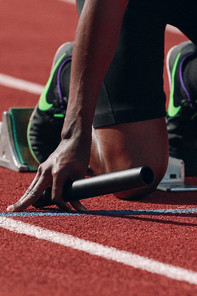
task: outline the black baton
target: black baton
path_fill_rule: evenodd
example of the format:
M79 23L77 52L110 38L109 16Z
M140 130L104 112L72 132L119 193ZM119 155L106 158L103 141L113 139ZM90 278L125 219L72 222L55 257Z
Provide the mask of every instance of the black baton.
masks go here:
M84 199L103 195L113 193L119 192L136 188L144 187L152 185L154 178L154 174L151 168L145 166L141 167L135 168L114 172L100 175L83 179L77 180L69 184L71 185L66 184L63 189L63 198L66 202ZM36 208L40 208L49 205L53 205L54 203L51 199L51 187L45 190L40 199L33 204Z
M63 197L64 201L71 201L89 198L102 195L123 191L141 187L149 186L153 183L154 179L154 174L151 168L146 166L124 170L105 174L87 178L74 181L70 187L66 186L63 191Z

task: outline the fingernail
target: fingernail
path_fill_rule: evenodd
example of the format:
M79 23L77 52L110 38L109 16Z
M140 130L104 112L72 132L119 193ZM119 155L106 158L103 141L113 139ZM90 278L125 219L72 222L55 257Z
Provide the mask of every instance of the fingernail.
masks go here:
M7 207L7 212L12 212L14 210L14 206L12 205L11 205Z

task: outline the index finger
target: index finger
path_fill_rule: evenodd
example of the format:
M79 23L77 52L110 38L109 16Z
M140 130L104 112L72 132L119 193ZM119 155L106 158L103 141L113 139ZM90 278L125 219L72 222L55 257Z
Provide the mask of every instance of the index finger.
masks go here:
M32 183L29 187L25 193L15 204L8 206L7 211L10 212L15 212L22 211L37 201L43 192L48 186L48 181L46 182L44 178L41 177L37 180L34 179Z

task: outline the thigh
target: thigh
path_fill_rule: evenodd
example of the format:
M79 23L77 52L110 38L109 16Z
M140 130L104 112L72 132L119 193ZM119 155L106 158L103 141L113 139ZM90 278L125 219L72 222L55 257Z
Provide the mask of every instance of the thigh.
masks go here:
M142 1L135 0L130 1L124 16L119 40L116 52L114 58L106 75L104 81L96 109L94 120L94 127L99 128L103 126L146 120L165 116L165 95L163 89L163 71L164 49L164 39L165 23L162 14L162 7L157 0L140 0Z
M155 186L159 183L166 171L168 160L168 141L165 118L160 118L151 120L117 125L109 126L105 128L93 130L93 141L90 165L94 171L98 174L127 169L129 168L143 166L148 166L152 168L155 174Z

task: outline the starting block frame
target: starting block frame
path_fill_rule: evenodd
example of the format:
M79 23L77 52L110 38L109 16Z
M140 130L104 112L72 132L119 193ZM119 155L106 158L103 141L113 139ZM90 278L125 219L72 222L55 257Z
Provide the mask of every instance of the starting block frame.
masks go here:
M2 121L0 124L0 166L6 168L13 170L17 172L32 172L37 170L38 165L31 154L28 146L27 137L27 128L28 124L33 108L10 108L9 112L5 111L3 112Z
M165 175L158 186L157 189L163 191L182 192L193 191L197 191L197 186L185 183L185 165L183 160L174 158L173 157L169 157L169 161L167 170Z

